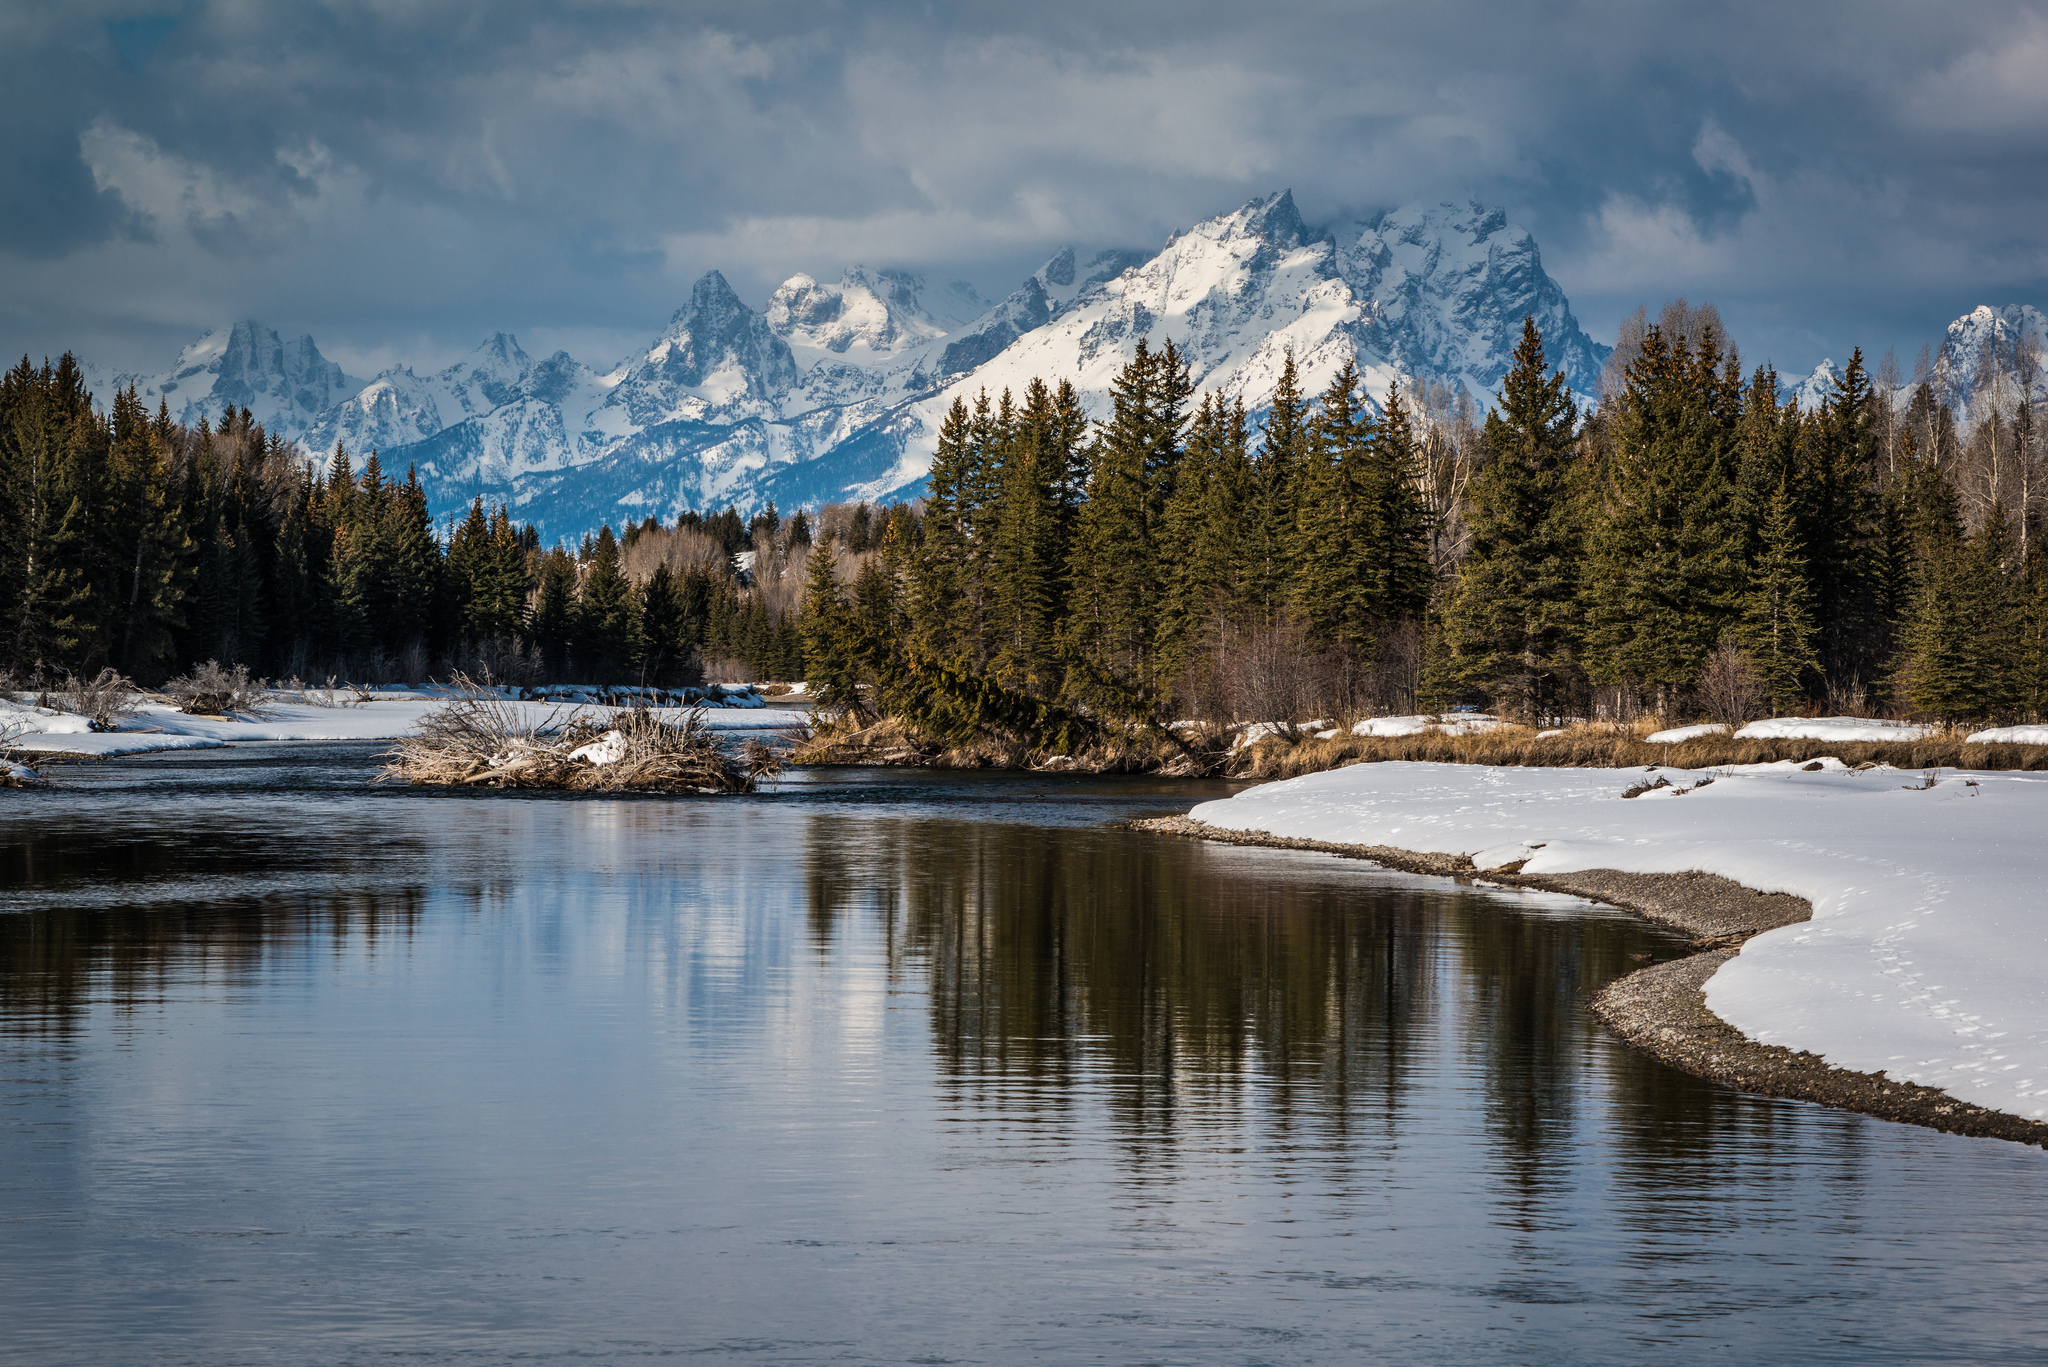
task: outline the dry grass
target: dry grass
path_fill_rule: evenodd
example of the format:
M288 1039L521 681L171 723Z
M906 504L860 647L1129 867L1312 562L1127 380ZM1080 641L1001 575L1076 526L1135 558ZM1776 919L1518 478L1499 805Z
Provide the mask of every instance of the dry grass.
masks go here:
M1505 766L1635 768L1655 765L1686 769L1834 757L1850 765L1868 762L1915 770L1943 767L2015 770L2048 770L2048 746L1981 744L1964 746L1962 730L1918 741L1858 742L1795 739L1735 740L1725 735L1703 737L1676 744L1646 744L1640 729L1581 725L1547 737L1523 727L1504 727L1479 735L1449 736L1438 733L1389 738L1342 737L1289 744L1280 739L1264 739L1240 755L1233 774L1261 779L1284 778L1356 764L1396 760Z
M1227 738L1208 746L1194 742L1189 754L1141 728L1067 755L1039 752L1018 741L994 737L951 748L932 743L896 718L886 717L868 726L824 723L793 740L789 763L807 766L886 766L946 769L1028 769L1091 773L1159 773L1171 776L1200 776L1220 771Z
M426 786L463 786L608 792L627 791L745 793L780 766L768 747L749 740L737 756L723 747L706 723L703 708L690 709L680 724L664 723L643 707L616 712L600 723L579 716L565 724L552 712L533 725L519 705L491 696L458 675L462 696L423 719L419 736L403 738L392 748L379 778ZM576 753L588 746L601 751L604 762Z

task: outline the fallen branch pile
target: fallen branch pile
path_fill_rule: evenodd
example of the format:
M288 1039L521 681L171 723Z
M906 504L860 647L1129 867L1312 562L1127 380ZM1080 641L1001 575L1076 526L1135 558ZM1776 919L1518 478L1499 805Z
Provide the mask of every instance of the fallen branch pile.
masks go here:
M644 707L616 712L601 721L575 714L565 724L555 711L532 723L522 705L489 695L459 679L464 694L422 720L420 734L397 741L379 778L429 786L482 786L523 789L745 793L780 766L774 753L758 742L749 741L735 754L720 744L699 707L685 712L678 723L665 722Z

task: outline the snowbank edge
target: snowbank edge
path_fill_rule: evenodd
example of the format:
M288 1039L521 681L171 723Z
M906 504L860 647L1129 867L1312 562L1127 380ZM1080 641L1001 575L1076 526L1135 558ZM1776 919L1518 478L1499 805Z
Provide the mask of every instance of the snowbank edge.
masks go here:
M2048 1124L1969 1103L1938 1089L1828 1065L1820 1056L1751 1040L1707 1008L1703 985L1752 935L1812 918L1812 907L1803 897L1755 891L1722 876L1707 873L1641 874L1603 869L1530 876L1511 869L1479 871L1468 857L1419 852L1389 847L1333 843L1221 828L1182 815L1125 822L1129 828L1173 837L1259 847L1306 850L1354 858L1406 872L1573 895L1619 908L1694 938L1693 953L1626 974L1591 996L1585 1007L1629 1046L1675 1068L1755 1094L1819 1104L1965 1136L1993 1138L2048 1148Z

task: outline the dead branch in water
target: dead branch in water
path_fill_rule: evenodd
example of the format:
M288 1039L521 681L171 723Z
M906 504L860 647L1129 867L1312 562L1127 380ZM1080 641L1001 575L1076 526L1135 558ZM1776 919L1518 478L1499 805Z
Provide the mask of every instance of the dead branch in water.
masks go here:
M449 705L423 718L419 734L397 741L379 778L429 786L483 786L525 789L745 793L779 768L778 756L757 741L748 741L736 756L720 744L701 707L688 709L677 722L664 721L643 706L615 712L602 721L578 714L565 720L557 710L529 722L524 707L491 694L460 674L452 682L462 692Z

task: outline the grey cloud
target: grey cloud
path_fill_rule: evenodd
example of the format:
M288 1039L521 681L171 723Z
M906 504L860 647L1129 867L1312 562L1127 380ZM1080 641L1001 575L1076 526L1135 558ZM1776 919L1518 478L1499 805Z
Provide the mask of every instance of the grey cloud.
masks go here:
M1327 221L1426 196L1478 194L1531 228L1588 326L1606 332L1632 307L1678 294L1716 300L1747 353L1801 368L1854 342L1911 349L1970 304L2042 298L2048 29L2037 5L1373 4L897 4L632 5L514 0L492 4L200 0L196 3L20 6L0 18L0 71L13 135L0 155L0 344L11 354L76 347L117 361L152 361L202 327L253 314L343 355L435 361L499 327L538 337L651 335L706 268L721 268L751 302L798 269L825 276L856 259L968 278L998 297L1062 242L1141 246L1256 194L1291 185L1307 214Z

